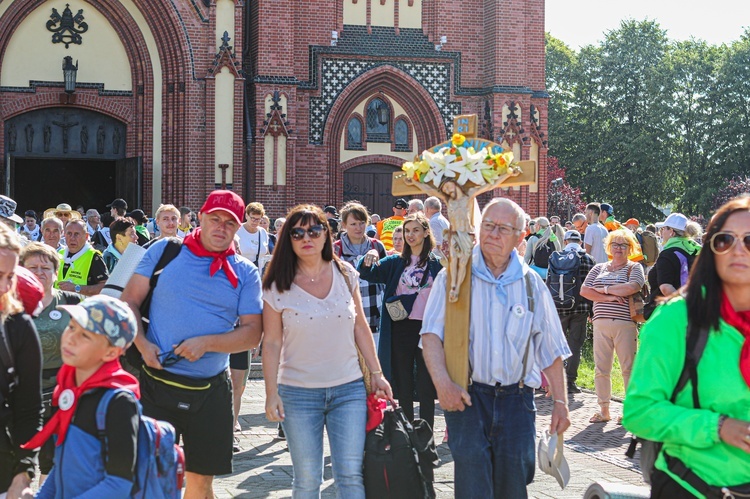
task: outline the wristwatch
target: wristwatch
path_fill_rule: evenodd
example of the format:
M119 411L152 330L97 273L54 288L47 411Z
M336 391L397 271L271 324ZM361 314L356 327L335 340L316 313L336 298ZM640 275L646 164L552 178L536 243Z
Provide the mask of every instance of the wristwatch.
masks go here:
M80 293L81 289L81 285L77 284L76 283L75 288L74 287L76 293Z

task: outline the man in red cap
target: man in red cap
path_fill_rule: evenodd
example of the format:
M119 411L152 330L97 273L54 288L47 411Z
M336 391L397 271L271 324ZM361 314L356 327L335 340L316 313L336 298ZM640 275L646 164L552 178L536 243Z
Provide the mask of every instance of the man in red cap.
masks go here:
M165 266L151 295L148 329L140 328L134 341L144 360L141 376L142 403L146 415L170 422L183 437L186 460L187 484L184 498L214 497L212 486L213 476L232 473L233 428L232 389L227 374L230 353L250 350L258 346L262 329L262 299L260 275L256 267L234 253L233 241L244 214L244 202L237 194L226 190L218 190L211 193L199 213L200 227L186 236L179 253ZM164 238L151 245L122 294L122 300L127 302L138 318L150 288L150 280L170 241Z

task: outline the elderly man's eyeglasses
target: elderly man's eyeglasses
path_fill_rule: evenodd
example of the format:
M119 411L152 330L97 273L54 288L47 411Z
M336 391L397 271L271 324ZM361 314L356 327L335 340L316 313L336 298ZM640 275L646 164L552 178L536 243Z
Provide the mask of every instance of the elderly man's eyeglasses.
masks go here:
M711 237L710 242L710 247L715 254L722 255L730 252L739 240L741 240L746 251L750 252L750 233L746 233L741 237L729 232L718 232Z
M510 225L506 224L497 224L491 221L483 221L481 224L482 231L488 234L494 234L496 228L501 236L509 236L515 233L520 233L521 231Z
M304 239L306 233L312 239L318 239L327 230L324 226L319 224L310 227L306 229L299 227L292 228L290 231L290 235L292 240L299 241Z

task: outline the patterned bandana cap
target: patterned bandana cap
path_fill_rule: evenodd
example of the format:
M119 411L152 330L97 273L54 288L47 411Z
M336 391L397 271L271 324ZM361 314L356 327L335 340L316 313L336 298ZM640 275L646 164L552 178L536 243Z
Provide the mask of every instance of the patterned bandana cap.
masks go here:
M17 223L23 223L24 221L21 217L14 213L17 207L17 203L12 199L4 195L0 195L0 217L6 218L11 220Z
M113 346L125 348L132 342L137 331L137 325L135 317L130 308L121 300L104 295L97 295L86 299L81 304L60 306L57 308L68 312L73 319L83 328L94 333L106 336Z

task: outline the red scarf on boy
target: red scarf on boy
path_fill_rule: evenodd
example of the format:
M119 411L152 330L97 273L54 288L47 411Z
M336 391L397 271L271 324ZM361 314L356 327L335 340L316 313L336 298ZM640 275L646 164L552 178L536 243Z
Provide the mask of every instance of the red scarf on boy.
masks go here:
M725 294L723 294L720 312L721 317L727 324L736 328L745 338L740 355L740 371L746 383L750 386L750 311L736 312Z
M96 388L109 388L113 389L122 388L132 391L138 400L140 396L140 391L137 379L121 367L119 360L115 359L102 365L96 372L79 386L76 386L75 373L77 368L64 364L60 369L57 376L57 385L53 391L52 405L59 408L45 426L28 442L20 447L27 449L35 449L40 447L54 434L58 436L56 445L60 446L64 441L70 424L76 411L79 400L86 391Z
M235 289L238 285L238 277L230 263L228 262L227 257L235 254L234 243L230 244L229 248L222 252L215 252L205 249L200 239L201 231L200 227L189 234L183 239L183 244L195 255L199 257L212 257L213 260L210 266L210 276L214 276L220 269L223 269L228 279Z

